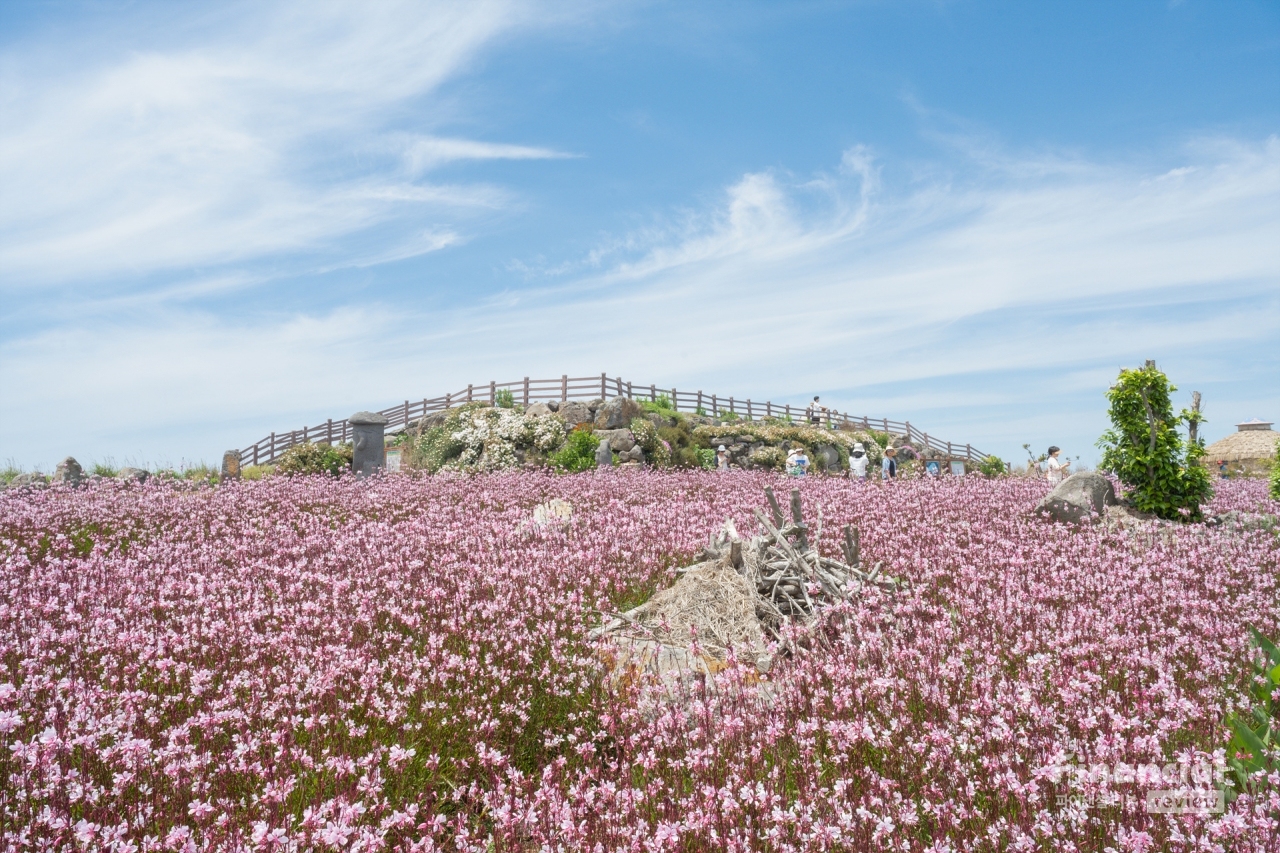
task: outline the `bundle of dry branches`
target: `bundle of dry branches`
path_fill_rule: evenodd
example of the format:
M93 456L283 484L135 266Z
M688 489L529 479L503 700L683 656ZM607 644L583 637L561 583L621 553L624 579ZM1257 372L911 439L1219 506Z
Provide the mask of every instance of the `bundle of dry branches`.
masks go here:
M663 644L686 644L695 633L700 646L721 659L730 646L760 652L765 634L780 638L781 628L789 621L807 622L820 608L846 599L870 585L891 591L898 587L900 581L882 574L879 562L868 572L861 563L859 531L848 524L843 529L843 562L820 555L818 547L824 529L820 509L813 527L804 521L799 490L791 490L788 522L771 487L764 488L770 511L754 510L762 532L748 540L743 540L729 519L702 550L699 563L680 570L676 584L629 612L618 614L591 634L596 638L619 631L633 637L639 634Z

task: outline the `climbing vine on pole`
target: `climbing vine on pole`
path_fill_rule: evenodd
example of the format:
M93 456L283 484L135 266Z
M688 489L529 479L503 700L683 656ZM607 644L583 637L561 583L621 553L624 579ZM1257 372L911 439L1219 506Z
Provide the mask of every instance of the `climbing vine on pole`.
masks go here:
M1134 507L1166 519L1197 520L1201 518L1200 504L1212 496L1210 473L1199 461L1204 455L1203 440L1196 435L1198 425L1203 419L1197 408L1174 415L1170 394L1177 390L1153 361L1147 361L1143 368L1122 370L1116 383L1107 392L1112 427L1103 434L1097 445L1104 450L1101 467L1112 472L1129 490L1128 496ZM1184 424L1188 427L1188 437L1184 439L1178 428Z

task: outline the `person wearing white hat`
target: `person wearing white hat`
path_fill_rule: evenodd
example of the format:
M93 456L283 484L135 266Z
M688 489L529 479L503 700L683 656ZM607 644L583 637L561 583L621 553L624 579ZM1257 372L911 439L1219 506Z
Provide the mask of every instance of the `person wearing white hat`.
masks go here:
M856 442L850 454L849 467L849 473L851 478L862 480L866 480L869 461L864 445L860 442Z
M729 455L725 446L722 444L718 446L716 453L716 469L719 471L728 471L730 467Z

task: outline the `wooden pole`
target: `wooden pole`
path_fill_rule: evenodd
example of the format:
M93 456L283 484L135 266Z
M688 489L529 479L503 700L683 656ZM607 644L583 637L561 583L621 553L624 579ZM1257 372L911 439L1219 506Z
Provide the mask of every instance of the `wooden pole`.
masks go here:
M784 524L784 517L782 511L771 486L767 486L763 489L769 502L774 521L776 527L781 528Z
M807 530L803 521L800 492L798 488L792 488L790 495L790 506L793 523L799 528L797 539L798 550L802 553L809 551L809 545L807 537Z
M1201 392L1195 390L1192 394L1192 410L1193 416L1189 425L1189 439L1192 444L1196 443L1198 435L1198 416L1200 412L1201 402Z
M562 402L567 400L568 394L568 378L567 374L562 374L561 385L562 392L561 397Z

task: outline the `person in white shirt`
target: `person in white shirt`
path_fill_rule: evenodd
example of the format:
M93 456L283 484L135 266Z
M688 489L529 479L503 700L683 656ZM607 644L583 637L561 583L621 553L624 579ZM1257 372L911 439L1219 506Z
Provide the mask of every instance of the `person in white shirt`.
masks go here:
M722 444L718 446L716 453L716 469L720 471L726 471L730 470L730 459L725 445Z
M1063 462L1059 461L1058 456L1061 450L1056 446L1050 446L1048 450L1048 457L1046 463L1046 475L1049 482L1056 485L1062 481L1064 476L1068 474L1067 469L1070 464L1070 460Z
M864 446L861 442L855 443L855 445L850 455L849 468L851 478L862 480L866 480L869 461Z

